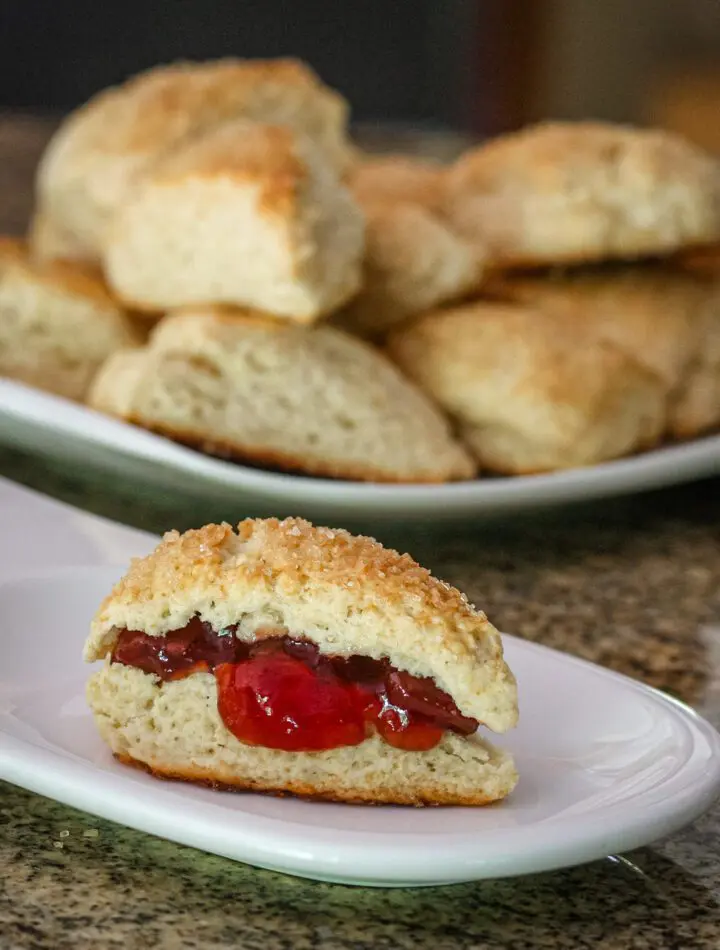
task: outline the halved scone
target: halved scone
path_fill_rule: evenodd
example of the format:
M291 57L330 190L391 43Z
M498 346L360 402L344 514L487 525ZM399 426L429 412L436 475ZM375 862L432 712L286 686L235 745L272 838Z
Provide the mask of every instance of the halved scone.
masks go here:
M290 326L236 310L209 309L173 314L159 323L147 348L117 354L101 369L88 401L96 408L205 451L237 460L313 474L357 480L396 482L439 482L473 475L473 462L451 435L448 423L436 407L377 350L341 331L327 326L308 328Z
M412 560L369 539L291 519L270 519L209 526L182 535L171 531L151 556L137 560L98 610L85 649L85 660L106 662L90 680L87 694L101 734L118 759L146 767L158 776L196 780L232 788L294 794L347 802L482 805L505 797L518 780L512 759L478 734L480 724L501 733L517 723L516 683L504 660L500 635L459 591L438 580Z

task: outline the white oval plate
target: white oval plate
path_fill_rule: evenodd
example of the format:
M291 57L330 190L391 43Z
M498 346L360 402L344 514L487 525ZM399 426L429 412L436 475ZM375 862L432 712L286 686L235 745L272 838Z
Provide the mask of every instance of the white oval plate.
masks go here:
M638 492L720 474L720 435L713 435L683 444L665 447L637 456L586 468L544 475L507 478L485 478L454 484L423 486L366 484L305 477L264 471L205 456L161 437L70 402L8 380L0 379L0 441L28 449L121 473L175 492L179 490L225 506L227 519L249 515L300 515L330 523L345 518L409 519L433 521L503 514L527 509Z
M518 679L521 708L520 727L498 740L514 753L521 776L517 790L503 804L485 808L420 809L337 805L212 791L190 785L161 782L115 762L98 736L83 696L89 669L79 657L91 616L130 556L148 552L155 542L152 537L68 508L0 480L0 749L0 777L67 804L150 833L255 865L315 879L379 886L431 885L529 873L585 862L647 843L692 822L720 793L720 735L686 706L634 681L572 657L511 637L505 637L507 657Z
M90 616L117 576L118 569L86 567L0 585L0 778L92 813L156 835L254 865L319 880L373 886L418 886L518 875L580 863L643 845L691 821L710 805L720 789L720 738L713 728L682 705L635 682L569 656L506 636L507 659L517 676L521 700L521 725L502 741L514 754L522 778L514 794L501 805L485 808L423 809L337 805L213 791L189 785L166 783L115 762L97 735L82 693L89 671L79 658Z

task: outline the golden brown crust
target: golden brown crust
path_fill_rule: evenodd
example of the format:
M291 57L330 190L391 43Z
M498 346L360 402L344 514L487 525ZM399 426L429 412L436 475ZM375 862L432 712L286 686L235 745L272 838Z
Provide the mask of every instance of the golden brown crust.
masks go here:
M418 624L426 623L441 629L438 620L448 624L443 639L452 640L454 631L467 625L474 630L488 623L485 615L474 608L460 591L435 577L410 556L385 547L373 538L352 534L346 530L317 527L300 518L242 520L235 531L229 523L212 524L180 534L177 530L166 533L159 545L148 557L134 560L126 576L119 582L100 608L100 614L110 602L141 602L151 595L156 585L172 578L172 585L179 595L185 585L193 585L203 576L210 580L223 570L227 562L227 543L256 541L261 544L262 556L236 565L233 573L249 582L281 582L287 593L300 592L312 581L347 587L348 582L376 595L386 604L412 602L416 604L415 619Z
M129 755L114 753L115 758L122 764L140 769L156 778L169 781L185 781L220 791L261 793L276 797L292 796L314 801L327 801L366 805L385 804L405 805L422 807L447 805L460 806L483 806L491 804L501 799L480 795L467 795L447 789L443 791L436 788L425 790L421 788L409 788L403 791L371 787L359 787L351 791L340 788L332 792L320 790L308 783L300 781L289 781L279 788L269 787L260 781L256 782L246 779L230 783L217 779L212 769L206 769L196 766L188 766L183 769L174 768L168 769L158 765L152 766Z
M460 157L453 169L452 176L476 186L494 188L499 183L511 182L534 189L554 192L570 184L573 176L583 171L591 173L602 167L615 165L631 154L641 170L661 187L666 180L676 177L686 177L690 184L698 164L713 166L710 157L679 137L661 130L645 129L594 121L579 122L545 122L498 138Z
M588 248L578 248L564 253L561 261L548 260L547 255L512 252L505 258L500 250L494 257L487 271L488 275L493 272L501 276L505 273L525 272L529 275L541 275L553 270L568 270L577 267L587 271L592 267L638 267L642 268L667 265L681 269L711 269L714 261L720 271L720 251L716 250L716 244L690 244L680 252L661 256L649 254L638 257L631 255L625 260L620 257L610 258L606 261L598 260L597 253Z
M347 165L346 141L347 105L341 96L323 84L312 71L300 63L288 60L270 61L221 60L160 66L100 93L66 119L51 140L40 162L37 181L38 213L45 229L36 235L36 246L47 256L66 256L66 248L75 257L92 260L103 259L108 226L146 173L172 153L238 119L286 126L314 141L330 167L341 173Z
M696 440L699 438L709 437L720 434L720 423L716 422L708 423L704 423L700 425L687 423L683 420L679 420L674 426L672 432L668 433L665 442L670 445L683 443Z
M239 109L244 97L251 98L259 87L276 85L286 90L294 88L301 94L323 92L327 97L340 101L340 97L322 84L316 74L306 65L295 59L255 60L239 60L229 58L212 62L182 62L150 69L133 77L121 86L103 91L88 102L76 115L86 118L94 113L105 118L120 118L124 119L114 128L104 122L95 126L92 146L101 150L144 152L182 136L198 115L206 114L210 125L210 117L226 118Z
M609 259L634 259L670 253L684 247L715 241L720 237L720 164L713 158L679 137L660 130L642 129L600 122L548 123L532 126L491 141L464 154L447 173L445 212L464 235L489 245L493 260L505 267L528 267Z
M261 203L263 209L271 212L284 213L308 178L308 169L297 153L297 138L289 128L255 123L240 118L174 152L166 159L157 164L148 180L157 184L170 185L187 178L220 178L241 182L256 181L262 190Z
M110 291L105 282L99 267L79 262L71 262L55 260L34 268L34 271L40 279L59 288L70 294L91 298L101 304L116 307L118 303Z
M342 480L391 484L441 484L447 482L447 478L440 474L434 477L429 473L424 476L418 473L412 479L386 470L375 469L371 466L361 466L350 463L339 465L320 458L302 457L278 450L261 449L251 446L243 446L236 442L208 438L199 432L193 432L155 423L147 424L138 416L130 416L126 421L203 453L233 462L244 463L263 469L269 468L310 477L329 478Z
M555 261L546 254L507 250L500 247L493 251L492 261L487 273L492 269L498 273L522 271L527 272L543 272L550 268L559 267L563 268L584 267L599 263L597 250L590 248L578 248L564 251L561 260Z

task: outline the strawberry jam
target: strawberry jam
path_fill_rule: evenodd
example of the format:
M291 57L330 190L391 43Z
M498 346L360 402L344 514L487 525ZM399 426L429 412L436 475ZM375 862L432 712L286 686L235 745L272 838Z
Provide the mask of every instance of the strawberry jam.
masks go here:
M243 742L292 751L314 751L358 744L366 738L364 711L353 685L343 681L326 668L315 669L281 650L261 654L246 663L224 664L215 669L218 686L218 706L221 717L230 731Z
M259 630L260 638L250 643L237 639L233 626L218 633L195 616L185 627L160 638L129 630L120 632L111 661L133 666L164 680L177 680L198 671L214 673L218 688L218 710L227 728L242 742L287 751L319 751L359 744L375 731L389 744L408 751L433 749L447 729L465 736L477 730L478 721L462 715L452 699L428 678L417 677L393 667L388 661L361 656L325 656L311 641L287 636L283 630Z

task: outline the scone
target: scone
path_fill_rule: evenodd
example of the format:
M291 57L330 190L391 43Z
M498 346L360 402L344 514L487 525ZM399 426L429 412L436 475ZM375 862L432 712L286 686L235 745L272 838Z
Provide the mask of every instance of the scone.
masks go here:
M701 347L692 363L687 378L676 394L670 413L669 427L671 434L677 438L686 438L720 427L720 245L713 245L706 248L680 255L675 262L703 281L706 289L706 299L703 314L704 335Z
M477 733L480 724L501 733L517 723L516 683L504 660L500 635L459 591L439 581L408 557L342 530L312 527L307 521L269 519L208 526L182 534L170 532L150 556L136 561L97 611L84 651L86 661L105 660L103 668L90 679L87 695L101 735L120 761L145 767L157 776L198 781L216 786L359 803L482 805L506 797L518 780L512 759Z
M437 211L442 208L444 197L445 168L439 164L399 154L368 156L354 164L348 174L349 186L361 204L378 203L386 206L394 202L418 204L429 209Z
M594 122L541 124L497 139L463 155L447 173L445 210L454 227L467 237L490 247L490 257L500 266L509 267L617 259L631 259L668 254L685 247L705 244L720 240L720 163L673 134Z
M674 394L669 408L668 429L670 435L678 439L687 439L720 427L720 274L709 280L702 316L703 332L700 345L689 366L685 377Z
M99 266L98 256L95 252L89 253L83 245L51 219L44 212L40 211L35 214L31 220L28 237L28 244L31 255L34 260L41 263L55 261L77 262L89 266Z
M611 344L656 375L662 381L667 397L667 433L673 438L690 438L720 424L720 278L713 278L707 273L666 265L637 265L568 270L544 275L511 273L495 276L484 289L501 298L545 309L564 309L598 339Z
M359 289L364 241L364 223L361 211L315 144L286 128L240 121L225 124L157 163L119 209L105 236L104 263L108 281L121 298L139 310L160 311L183 306L212 303L247 306L303 323L310 323L341 305Z
M217 61L168 65L149 70L116 87L101 92L65 120L49 144L39 167L37 191L40 212L54 231L67 235L81 256L98 259L106 225L139 178L160 157L225 122L240 118L287 126L312 138L338 171L345 169L347 106L343 98L323 84L307 66L294 60L248 61L225 59Z
M475 467L467 454L452 438L447 422L435 407L383 355L361 341L332 327L303 328L290 326L234 311L211 309L168 316L155 328L148 348L117 354L107 362L96 379L88 402L96 408L205 451L240 461L323 476L383 482L439 482L472 476Z
M478 287L482 279L484 268L484 256L478 247L455 234L437 214L419 203L395 201L382 202L374 199L360 202L367 221L362 287L359 294L334 317L335 324L360 335L372 338L381 336L410 316L465 296Z
M479 302L428 314L390 336L389 353L408 374L457 421L460 433L484 469L505 474L530 474L594 464L652 446L661 436L665 424L666 390L659 377L609 343L599 340L573 314L561 309L542 309L518 304Z
M113 352L140 344L141 336L130 318L112 297L97 274L79 266L56 262L43 265L31 263L20 242L5 243L5 247L0 246L0 374L73 400L82 400L98 368Z
M687 273L660 266L622 266L570 269L545 274L510 272L494 277L484 290L503 299L542 309L562 309L570 314L597 338L609 342L659 376L670 392L678 386L701 345L704 334L704 309L707 297L707 289L704 282Z

